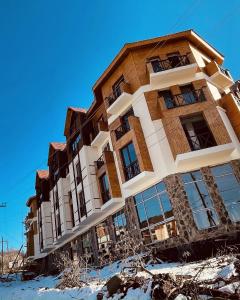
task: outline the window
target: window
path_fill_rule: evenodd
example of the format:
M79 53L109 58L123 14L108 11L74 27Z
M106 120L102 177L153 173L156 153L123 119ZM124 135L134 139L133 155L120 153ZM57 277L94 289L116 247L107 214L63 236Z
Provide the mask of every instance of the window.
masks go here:
M181 57L179 52L175 52L167 54L168 59L170 64L172 68L175 68L181 65L181 59L180 59Z
M193 217L199 230L217 226L219 223L219 219L214 207L212 199L208 192L207 187L203 179L200 171L195 171L183 174L182 175L182 179L184 183L185 190L187 194L189 203L193 213Z
M130 131L130 127L129 120L128 121L129 116L133 116L134 114L133 110L132 108L128 110L121 118L121 124L115 131L116 138L117 140L121 138L123 135L129 131Z
M160 97L163 97L166 107L169 109L176 107L176 105L174 99L170 90L163 90L165 91L160 91L159 94Z
M72 225L73 228L75 225L74 212L72 198L72 194L70 190L68 193L69 203L70 213Z
M103 222L96 226L96 231L98 244L99 250L107 250L108 243L110 242L110 237L107 224L105 220L104 222Z
M94 260L92 245L91 238L91 232L89 231L80 236L80 240L82 245L83 254L85 255L85 259L87 259L89 264L93 264Z
M58 210L59 208L59 199L58 190L56 189L54 194L55 198L55 209Z
M127 129L129 132L130 128L129 122L128 120L129 116L134 116L134 113L132 108L130 108L121 118L122 124L124 124L124 125Z
M124 76L122 75L114 84L112 87L114 98L117 99L122 93L121 85L125 80L124 81Z
M123 210L121 210L112 216L113 220L114 227L117 240L119 240L121 237L122 234L123 236L126 231L126 226L127 226L126 222L126 218Z
M205 120L202 115L196 115L196 116L184 118L180 119L185 133L191 149L193 151L202 149L212 147L217 145L215 140Z
M71 147L73 155L75 155L78 151L78 147L79 143L81 140L81 134L78 134L75 138L71 143Z
M76 178L77 186L82 180L81 171L81 167L80 162L79 160L76 164L75 169L76 167Z
M56 216L56 234L57 238L59 236L61 236L61 226L60 213L58 212Z
M109 200L110 200L111 196L110 198L109 183L108 178L106 174L106 173L102 175L99 180L100 180L101 195L102 197L103 203L105 203Z
M189 104L195 102L195 98L194 89L192 84L187 84L189 85L180 86L181 93L183 100L185 104Z
M41 206L38 210L38 217L39 233L39 239L40 249L43 249L43 237L42 222L42 217Z
M137 194L134 198L140 226L143 239L146 244L152 243L158 241L164 240L177 235L178 233L175 221L171 204L163 182L160 183L148 189L141 193Z
M128 144L128 145L121 149L121 154L124 167L124 169L125 179L128 180L134 177L140 173L140 170L136 154L133 143L132 142Z
M235 176L231 165L229 164L224 164L224 165L213 167L211 169L215 179L218 189L223 200L227 211L231 220L234 222L240 221L240 184L236 177Z
M84 193L82 190L79 194L79 201L80 209L79 207L80 211L80 216L83 217L87 215L86 209L85 198Z

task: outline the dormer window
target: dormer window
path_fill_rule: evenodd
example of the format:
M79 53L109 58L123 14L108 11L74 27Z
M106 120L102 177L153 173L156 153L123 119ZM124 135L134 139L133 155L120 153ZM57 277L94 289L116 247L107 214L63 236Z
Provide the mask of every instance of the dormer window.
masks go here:
M74 155L75 154L78 152L78 145L81 139L81 134L78 134L74 140L71 144L71 149Z

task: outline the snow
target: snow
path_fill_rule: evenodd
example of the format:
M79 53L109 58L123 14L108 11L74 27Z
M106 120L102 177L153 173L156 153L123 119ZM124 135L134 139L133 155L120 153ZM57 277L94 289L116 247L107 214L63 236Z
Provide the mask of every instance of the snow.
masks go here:
M82 288L75 288L60 290L55 288L59 281L59 277L47 276L49 277L39 277L34 280L24 282L20 280L20 276L12 276L13 281L4 283L0 282L0 300L68 300L72 299L91 300L96 300L97 293L103 290L102 289L106 281L113 276L120 273L124 264L122 263L116 262L97 271L93 270L89 272L90 284ZM227 256L224 257L214 258L205 261L181 264L182 263L165 263L147 266L148 270L155 274L164 273L169 273L173 276L184 275L189 275L194 276L196 280L212 280L217 278L228 279L232 276L237 276L233 263L234 259ZM127 293L124 299L127 300L150 300L151 286L151 281L149 281L147 286L135 289L130 288ZM233 293L239 285L239 282L220 287L220 290ZM136 275L150 278L151 276L145 272L140 272ZM107 299L118 300L122 297L119 294ZM174 300L185 300L186 296L180 295ZM106 296L102 299L106 300Z

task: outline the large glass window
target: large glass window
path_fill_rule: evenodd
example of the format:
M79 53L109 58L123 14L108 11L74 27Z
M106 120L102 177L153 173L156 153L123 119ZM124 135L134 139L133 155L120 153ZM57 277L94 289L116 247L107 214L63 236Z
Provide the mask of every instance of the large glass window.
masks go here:
M213 227L219 224L219 219L214 207L212 199L209 193L206 185L203 179L200 171L195 171L183 174L182 175L182 179L184 183L186 193L187 193L189 203L192 210L194 219L198 229L204 229L208 228Z
M108 229L108 225L107 225L106 221L104 221L96 226L96 231L98 243L99 250L107 249L108 244L110 241L110 237Z
M212 172L215 178L215 181L217 185L218 189L223 200L227 211L231 220L234 222L240 221L240 184L236 177L235 176L231 165L229 164L225 164L220 166L212 167Z
M124 172L126 180L128 180L134 177L140 173L140 170L136 154L134 146L132 142L128 144L128 145L121 149L122 160L123 162L124 168Z
M123 210L120 210L120 211L113 215L113 221L116 237L118 241L122 235L126 232L126 218Z
M148 189L143 192L138 194L134 197L140 226L143 239L146 244L166 239L173 236L176 236L178 233L174 217L170 200L166 191L165 185L162 181L160 183Z
M89 231L80 236L80 240L81 240L83 254L85 255L85 260L87 257L88 263L92 264L94 261L93 251L92 246L91 232Z

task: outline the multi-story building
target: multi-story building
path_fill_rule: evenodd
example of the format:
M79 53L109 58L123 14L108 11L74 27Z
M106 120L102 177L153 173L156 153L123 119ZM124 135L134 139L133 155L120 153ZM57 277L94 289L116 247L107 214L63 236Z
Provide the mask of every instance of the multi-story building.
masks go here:
M222 240L227 241L239 239L240 225L240 96L238 83L234 83L229 71L223 69L223 55L205 41L193 31L191 30L153 39L127 44L121 50L93 87L94 101L88 110L68 107L64 133L67 143L51 143L48 158L49 171L38 171L36 179L36 189L38 205L38 229L40 253L47 253L48 258L57 251L67 250L71 256L88 254L92 263L97 263L99 255L107 252L110 243L118 241L121 235L128 231L144 244L151 245L160 251L185 248L204 245Z

